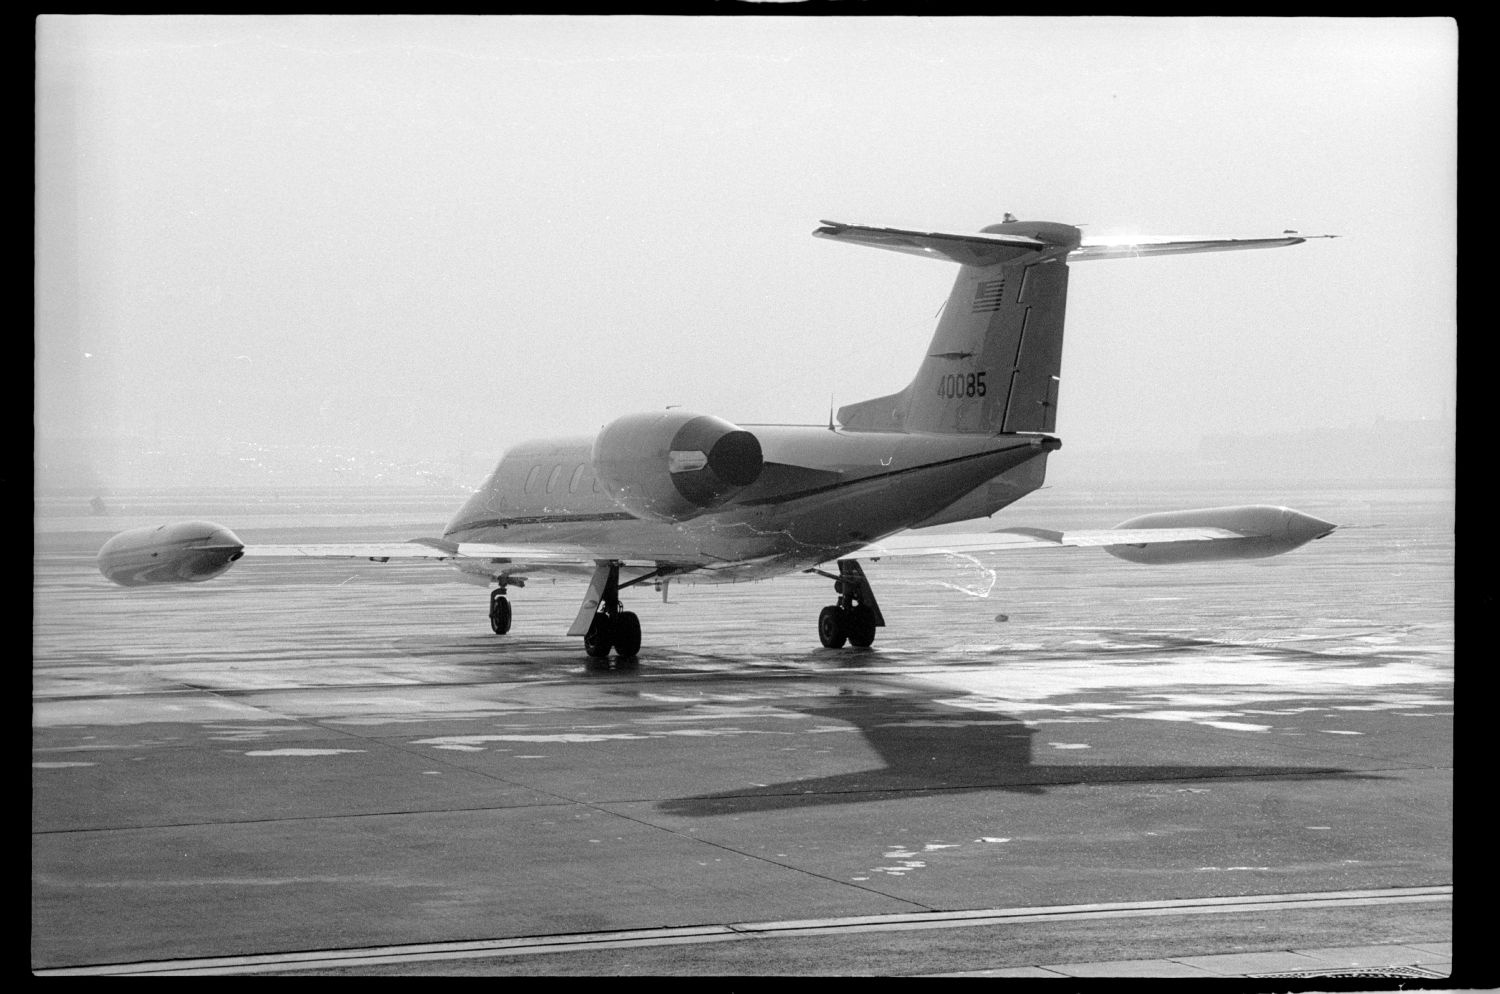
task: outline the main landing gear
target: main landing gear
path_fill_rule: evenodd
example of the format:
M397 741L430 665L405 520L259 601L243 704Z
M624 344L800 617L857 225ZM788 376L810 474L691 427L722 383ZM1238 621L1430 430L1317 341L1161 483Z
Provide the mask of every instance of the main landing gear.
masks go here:
M619 597L619 563L604 563L597 566L582 606L568 634L583 636L585 653L591 660L605 660L613 649L620 665L633 665L641 644L641 629L637 614L623 610ZM626 586L654 577L654 573L628 582Z
M641 642L641 630L638 618L633 612L617 611L613 615L600 611L595 617L584 637L585 654L592 659L605 659L614 650L621 662L633 661L638 654Z
M839 595L837 603L823 608L818 618L818 631L820 642L824 647L834 649L843 647L846 642L857 648L869 647L874 641L877 627L883 627L885 622L866 577L856 560L838 560L839 572L838 577L819 569L811 571L835 580L835 590Z
M664 566L621 584L619 576L620 563L600 562L596 567L583 603L567 634L583 637L585 652L591 660L605 660L613 651L620 666L633 666L641 644L641 629L639 619L634 613L623 610L618 594L622 588L649 581L664 582L662 578L675 573L674 567ZM507 634L512 625L512 610L506 595L508 585L523 586L525 577L497 576L498 587L491 591L489 609L490 626L497 636Z

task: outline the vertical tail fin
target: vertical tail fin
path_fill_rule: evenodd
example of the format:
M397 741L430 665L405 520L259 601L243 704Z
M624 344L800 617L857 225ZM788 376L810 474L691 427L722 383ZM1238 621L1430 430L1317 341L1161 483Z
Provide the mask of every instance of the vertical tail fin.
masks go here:
M848 429L965 433L1052 432L1055 428L1069 262L1281 247L1331 235L1303 235L1290 229L1276 236L1241 238L1161 237L1081 240L1078 228L1055 223L1014 221L1008 214L1005 221L973 235L919 232L823 222L814 235L958 262L962 268L914 381L899 393L843 406L838 413L839 422Z
M900 393L841 407L837 416L844 428L955 433L1051 432L1055 425L1068 273L1067 254L1081 242L1078 228L1054 223L1009 222L985 228L980 235L925 233L824 223L816 235L960 262L960 271L915 379Z

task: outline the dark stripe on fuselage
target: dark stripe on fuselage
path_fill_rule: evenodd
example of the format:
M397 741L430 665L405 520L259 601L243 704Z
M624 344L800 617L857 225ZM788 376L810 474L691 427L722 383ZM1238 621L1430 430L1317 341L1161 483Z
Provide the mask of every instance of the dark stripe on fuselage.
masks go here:
M624 511L607 513L539 515L480 519L462 523L444 531L445 536L474 529L498 527L508 527L514 525L576 523L636 520L636 516Z
M1045 438L1039 446L1033 446L1029 440L1026 444L987 450L982 452L882 473L878 473L785 494L779 494L731 504L730 506L758 506L795 500L877 480L888 479L993 456L1004 453L1034 447L1043 452L1059 449L1062 442L1055 438Z

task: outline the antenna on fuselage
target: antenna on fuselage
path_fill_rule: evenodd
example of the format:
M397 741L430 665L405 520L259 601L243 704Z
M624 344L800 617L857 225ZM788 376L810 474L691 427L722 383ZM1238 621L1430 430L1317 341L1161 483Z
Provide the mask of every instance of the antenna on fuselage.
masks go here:
M830 394L830 402L828 424L828 430L832 431L836 431L834 420L834 413L835 409L834 404L834 395Z

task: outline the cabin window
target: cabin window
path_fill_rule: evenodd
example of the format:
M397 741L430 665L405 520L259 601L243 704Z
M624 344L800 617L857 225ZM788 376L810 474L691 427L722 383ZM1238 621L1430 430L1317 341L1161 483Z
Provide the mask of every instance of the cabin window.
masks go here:
M576 493L578 489L586 468L584 464L580 464L574 471L570 480L569 489L569 493Z
M529 493L533 493L540 473L541 467L538 465L532 467L526 479L524 486L524 492Z
M549 475L546 486L546 492L549 494L553 493L562 471L563 465L559 464L554 467Z

